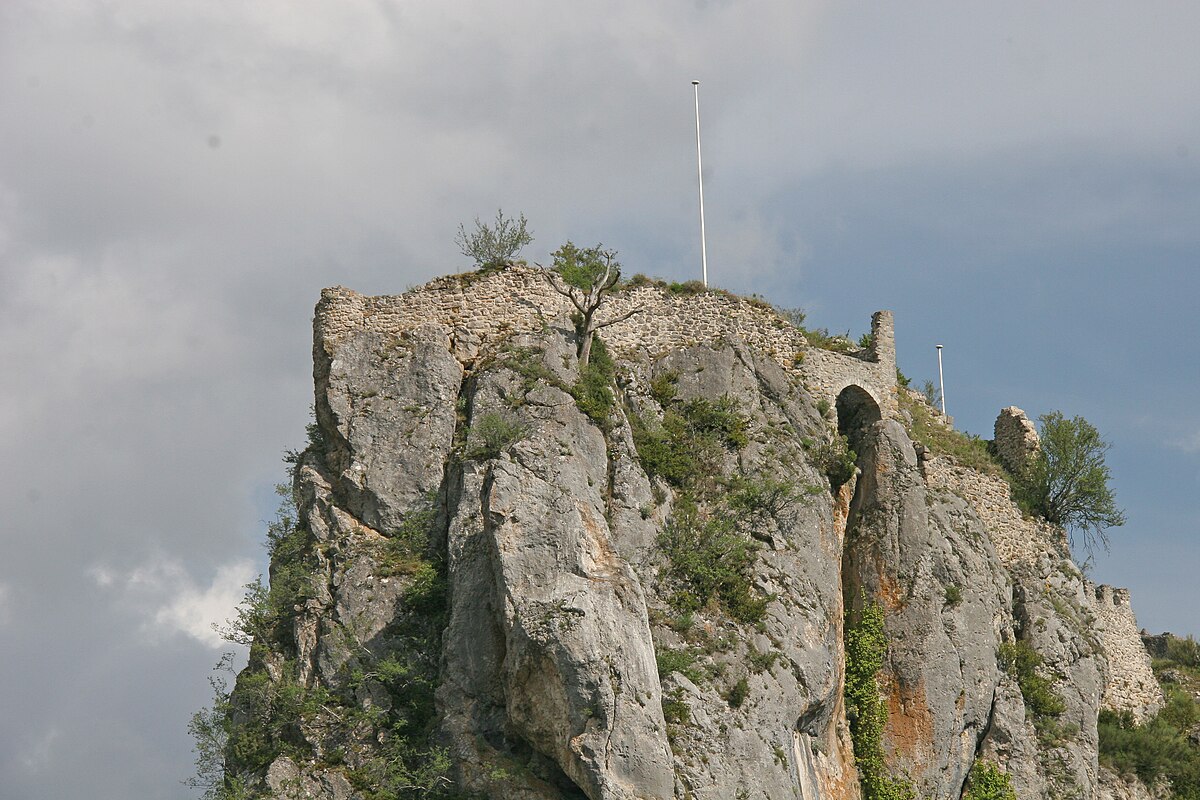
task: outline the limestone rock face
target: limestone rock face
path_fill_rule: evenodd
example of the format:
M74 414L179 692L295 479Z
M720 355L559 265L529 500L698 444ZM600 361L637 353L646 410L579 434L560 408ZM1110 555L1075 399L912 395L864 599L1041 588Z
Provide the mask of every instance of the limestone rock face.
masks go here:
M1104 625L1096 604L1114 600L1085 583L1064 552L1030 536L1020 549L1022 518L992 478L976 480L944 457L920 460L897 412L890 314L876 315L874 348L856 353L803 353L803 337L756 305L705 294L694 303L642 286L635 301L663 304L643 341L633 320L612 328L616 370L597 401L578 363L573 327L526 269L466 281L445 279L401 298L365 298L341 288L324 293L314 327L315 430L294 471L297 524L273 543L271 595L261 604L250 661L233 691L227 774L256 797L358 800L398 797L485 797L500 800L711 800L776 798L858 800L859 772L844 701L844 626L869 602L883 606L888 649L878 681L887 716L882 745L887 768L923 798L957 800L979 758L1001 765L1021 798L1143 798L1096 766L1096 715L1104 696L1121 709L1149 701L1144 691L1109 691L1111 674L1142 652L1124 623ZM1006 654L1021 645L1032 652L1063 709L1051 717L1035 713Z
M990 719L1001 675L995 654L1005 634L1010 632L1011 588L981 522L964 501L948 493L930 494L921 477L914 448L899 423L885 419L861 434L860 475L847 533L847 585L858 585L867 597L880 598L885 610L888 636L888 739L890 763L913 780L923 798L958 798Z

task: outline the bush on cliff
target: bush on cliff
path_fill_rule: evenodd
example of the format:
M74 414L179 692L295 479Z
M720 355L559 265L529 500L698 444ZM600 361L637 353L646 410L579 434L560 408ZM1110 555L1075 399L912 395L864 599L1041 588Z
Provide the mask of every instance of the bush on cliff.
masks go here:
M477 267L483 269L496 269L506 266L518 255L522 248L532 242L533 237L527 230L527 222L523 213L516 219L505 217L502 211L498 210L494 224L482 223L477 217L474 222L475 228L470 234L462 224L455 240L464 256L472 259Z
M1092 551L1096 544L1107 546L1106 529L1123 525L1127 518L1117 506L1109 483L1110 473L1104 459L1110 446L1087 420L1079 416L1067 420L1059 410L1039 416L1040 449L1016 481L1016 498L1024 509L1054 524L1080 533L1086 550Z

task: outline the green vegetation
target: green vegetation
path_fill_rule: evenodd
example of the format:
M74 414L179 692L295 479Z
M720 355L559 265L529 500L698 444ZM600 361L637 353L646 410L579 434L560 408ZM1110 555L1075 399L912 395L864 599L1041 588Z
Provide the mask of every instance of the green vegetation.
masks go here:
M1012 786L1010 776L993 763L985 761L977 761L972 767L969 778L968 788L962 800L1018 800Z
M1125 514L1116 506L1114 494L1109 486L1110 472L1104 460L1110 447L1088 421L1078 416L1067 420L1061 412L1055 411L1039 417L1040 450L1022 474L1017 477L1015 496L1024 509L1053 523L1080 533L1085 548L1090 552L1098 545L1107 546L1105 529L1125 524Z
M434 503L435 497L426 497L424 501L406 513L397 528L387 540L381 553L379 575L386 577L401 575L411 575L419 573L429 565L428 543L431 529L435 521L437 512Z
M829 440L813 447L810 451L814 465L824 473L829 480L831 489L835 491L850 480L854 475L856 470L857 454L850 446L848 437L831 430Z
M1154 669L1163 686L1166 705L1152 718L1136 726L1130 713L1101 712L1099 720L1100 763L1120 773L1135 775L1149 787L1163 780L1170 782L1170 797L1179 800L1200 800L1200 745L1191 737L1200 723L1200 705L1195 698L1200 691L1200 646L1192 636L1185 638L1168 636L1164 657L1154 659Z
M726 701L731 708L739 708L745 701L749 693L748 677L743 676L728 691L725 696Z
M990 452L988 442L975 435L966 434L943 425L934 419L931 408L903 391L899 393L900 408L911 416L911 422L907 425L910 438L924 446L933 454L950 456L963 466L1011 482L1012 479Z
M763 617L768 599L754 589L751 579L757 551L756 545L738 529L736 517L717 513L703 518L697 505L687 497L677 499L675 510L659 537L658 542L667 557L666 576L677 588L670 598L671 605L679 611L695 611L714 604L738 622L755 623Z
M372 752L346 772L352 784L366 800L405 800L409 798L443 798L458 797L448 777L451 765L447 751L430 743L436 719L434 696L437 685L436 653L420 652L414 647L376 661L369 668L356 671L342 703L342 713L371 729ZM353 703L354 692L370 680L385 690L391 701L391 708L384 712L373 709L365 710ZM437 633L411 619L403 626L418 637L415 643L436 645Z
M762 522L763 513L781 514L800 499L795 487L786 481L740 475L724 478L726 454L748 444L748 421L731 398L678 400L675 374L667 374L654 379L650 390L664 407L663 422L650 424L633 417L634 442L641 464L651 478L661 478L678 491L673 512L657 539L668 563L662 573L673 589L669 600L677 612L688 613L707 608L721 611L739 622L752 623L762 620L768 600L754 588L751 579L758 549L750 537L750 528Z
M235 616L221 632L229 641L250 647L250 666L239 675L232 694L223 679L211 680L214 694L211 706L194 714L188 728L195 741L197 773L187 784L202 789L206 800L240 800L250 796L243 782L235 775L225 775L227 765L235 773L262 771L280 754L301 758L312 750L300 732L300 725L314 718L329 695L322 687L305 685L298 680L295 660L285 655L294 652L290 630L298 607L314 595L312 577L317 566L311 534L299 524L294 495L285 485L275 487L282 500L274 520L268 524L267 545L271 558L270 586L264 586L261 576L246 586L247 593ZM276 679L268 673L265 660L272 653L283 653L286 657L276 664ZM227 656L219 666L229 667Z
M312 576L316 563L311 534L298 523L298 515L292 491L282 483L275 487L280 503L274 520L268 523L267 546L271 561L270 587L264 585L261 576L245 586L247 592L233 619L219 632L229 641L246 646L258 646L260 654L269 645L277 644L286 640L295 608L314 596Z
M1158 780L1165 779L1170 782L1172 789L1171 797L1181 800L1194 800L1200 797L1200 749L1186 737L1186 733L1161 714L1139 726L1134 724L1129 713L1115 714L1110 711L1102 711L1099 720L1100 762L1116 772L1137 775L1146 785L1151 786ZM1196 702L1189 697L1180 694L1194 708Z
M925 380L922 387L922 393L927 404L932 408L936 408L940 402L941 396L940 389L930 380Z
M615 364L602 339L596 337L592 345L591 356L586 364L581 364L579 377L576 383L569 390L580 410L605 430L609 427L616 403L613 385L615 374Z
M310 412L314 417L306 426L307 447L303 450L288 449L282 460L288 465L287 469L289 478L294 477L296 470L299 466L302 456L306 453L311 453L321 457L327 453L327 445L322 431L315 418L315 406L310 405Z
M661 477L678 490L711 487L721 473L726 450L743 447L748 441L746 431L747 421L731 398L723 397L715 402L700 397L686 402L668 401L661 424L649 426L639 420L634 421L633 431L635 444L642 466L651 477Z
M607 430L612 422L612 415L616 408L616 395L613 388L616 371L616 365L601 338L597 336L593 342L591 358L587 364L580 367L579 377L573 385L568 385L542 362L543 350L535 348L507 347L500 353L500 363L518 374L522 378L521 393L527 395L541 385L552 386L571 395L575 399L577 407L603 429ZM525 403L525 397L511 397L507 400L514 409Z
M753 479L743 475L736 475L727 480L727 501L731 509L752 518L770 517L776 519L797 506L805 497L806 493L802 491L791 481L765 476L759 479ZM820 487L815 487L816 491L822 491Z
M656 663L659 676L661 680L673 672L681 674L693 683L698 684L705 680L702 672L696 665L696 658L695 653L688 649L656 649Z
M678 688L671 693L663 696L661 705L667 727L668 738L673 739L678 733L679 727L687 724L690 720L690 710L687 704L682 698L682 689Z
M1165 656L1166 660L1180 667L1196 669L1200 667L1200 644L1191 634L1184 638L1171 636L1167 639Z
M552 289L568 299L575 309L574 319L578 341L578 354L581 371L589 364L593 342L597 331L628 318L641 310L637 308L602 322L596 315L608 297L619 283L621 274L615 251L604 249L601 244L581 249L569 241L552 253L553 260L552 267L543 274Z
M1041 732L1047 729L1051 719L1062 714L1065 709L1065 704L1062 698L1054 689L1051 681L1038 672L1044 661L1043 656L1024 640L1013 643L1002 643L998 652L998 661L1001 667L1016 680L1020 688L1027 708L1032 714L1035 727Z
M310 742L327 723L351 734L351 741L321 755L322 765L342 768L365 800L399 800L454 797L448 755L431 743L441 635L446 616L445 562L433 549L435 498L427 498L406 516L396 532L378 552L380 574L401 576L405 583L402 609L385 632L387 641L403 642L401 648L377 654L360 645L355 650L354 668L345 685L334 692L314 678L300 681L293 625L306 600L315 596L312 579L317 568L317 542L299 522L292 492L279 486L282 501L276 519L268 525L267 544L272 558L269 587L259 579L248 585L246 597L223 634L232 641L250 646L250 660L231 693L223 679L214 678L212 704L194 715L188 728L195 741L197 774L187 784L201 790L206 800L248 800L261 794L248 788L246 777L261 773L277 758L285 755L303 763L317 757ZM389 695L390 705L362 707L359 702L368 683ZM229 655L218 665L228 668Z
M945 606L952 608L958 606L962 601L963 597L961 587L955 584L945 586L944 595Z
M525 437L527 431L519 422L497 412L484 413L472 426L467 436L468 445L465 458L473 460L486 460L496 458L504 451Z
M505 217L502 211L498 210L494 224L489 225L476 218L474 222L474 230L468 233L464 225L460 225L455 241L463 255L471 259L478 268L486 270L498 269L508 265L533 238L527 229L527 221L523 214L515 219Z
M801 327L800 331L811 346L830 351L845 354L857 352L859 348L849 339L849 331L841 335L831 334L827 328L809 329Z
M884 757L882 741L887 718L887 706L881 697L877 676L883 665L887 649L887 641L882 605L868 600L863 596L859 617L856 622L848 609L844 627L846 669L844 695L854 751L864 800L913 800L916 792L907 781L891 777L888 773Z

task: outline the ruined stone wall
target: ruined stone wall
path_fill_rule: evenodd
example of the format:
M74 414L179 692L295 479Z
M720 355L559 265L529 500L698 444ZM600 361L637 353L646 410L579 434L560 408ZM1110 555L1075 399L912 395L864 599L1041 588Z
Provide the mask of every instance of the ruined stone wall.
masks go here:
M1066 555L1066 543L1062 529L1043 521L1025 517L1011 497L1009 484L1003 479L960 466L947 456L936 456L925 462L925 474L928 485L948 490L960 496L970 504L984 523L1002 563L1009 568L1024 562L1031 562L1048 552Z
M816 396L825 398L832 403L847 386L854 385L860 386L868 392L879 406L884 417L895 417L898 413L894 329L894 321L890 311L880 311L873 315L871 330L874 344L863 359L812 347L804 351L802 361L797 367L810 391Z
M1150 658L1143 644L1132 608L1128 589L1100 585L1092 587L1096 601L1094 608L1099 621L1099 636L1108 661L1109 675L1102 697L1102 708L1118 711L1129 710L1137 721L1146 719L1163 706L1164 700L1161 689L1152 672Z
M1040 440L1036 429L1023 410L1013 405L1001 410L994 425L994 445L997 456L1006 469L1015 474L1019 474L1040 448Z
M601 336L612 351L619 355L641 354L655 356L683 347L740 339L798 375L814 395L834 405L838 394L849 385L859 385L873 397L884 416L896 416L894 330L891 312L878 312L872 319L873 347L855 354L836 353L811 347L801 332L764 305L720 292L675 295L653 284L630 289L611 297L600 314L605 319L613 319L633 309L640 309L634 316L603 329ZM569 302L547 285L539 269L516 265L501 271L444 277L398 296L368 297L338 286L323 291L314 322L318 342L334 343L353 329L365 329L389 335L400 335L427 323L442 326L450 339L455 357L467 365L516 332L540 330L553 322L563 323L573 310Z

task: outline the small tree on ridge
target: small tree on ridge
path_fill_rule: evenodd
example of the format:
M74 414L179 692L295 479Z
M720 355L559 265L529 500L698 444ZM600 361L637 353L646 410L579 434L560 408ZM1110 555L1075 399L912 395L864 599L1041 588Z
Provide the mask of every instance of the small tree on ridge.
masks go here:
M461 225L455 241L464 255L473 260L478 268L493 269L508 265L519 253L522 248L533 241L532 234L527 231L527 221L522 213L516 220L505 217L502 211L498 209L495 222L491 224L483 223L476 216L474 232L468 233L464 225Z
M576 329L579 337L578 354L581 368L588 365L595 333L600 329L629 318L641 309L634 309L617 317L602 322L595 316L607 296L619 282L621 274L615 251L603 249L601 244L581 249L569 241L552 253L553 262L550 269L543 272L551 288L568 299L576 310Z
M1107 548L1106 528L1122 526L1127 521L1124 512L1116 506L1114 494L1109 486L1110 473L1104 458L1110 446L1087 420L1078 416L1067 420L1059 410L1039 416L1040 448L1021 475L1017 476L1017 498L1023 507L1054 524L1080 532L1085 548L1091 553L1097 543Z

